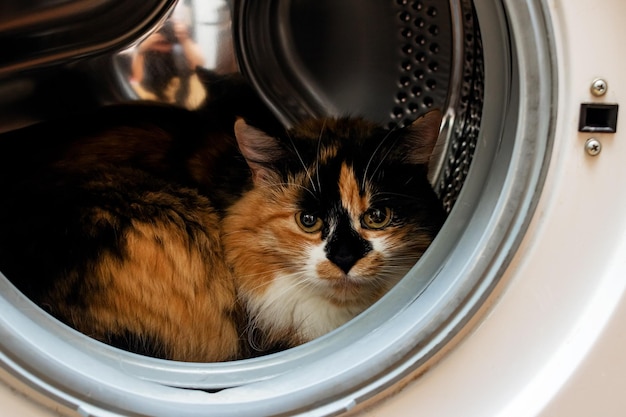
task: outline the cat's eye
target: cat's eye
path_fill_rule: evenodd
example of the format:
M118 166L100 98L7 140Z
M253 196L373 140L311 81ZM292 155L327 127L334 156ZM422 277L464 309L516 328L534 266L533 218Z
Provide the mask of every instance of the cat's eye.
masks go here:
M300 212L295 215L296 222L300 228L304 231L308 233L313 233L317 232L321 230L323 226L323 221L317 215L305 212Z
M381 229L389 225L392 219L392 210L387 207L381 209L377 208L372 208L366 211L362 217L362 225L369 229Z

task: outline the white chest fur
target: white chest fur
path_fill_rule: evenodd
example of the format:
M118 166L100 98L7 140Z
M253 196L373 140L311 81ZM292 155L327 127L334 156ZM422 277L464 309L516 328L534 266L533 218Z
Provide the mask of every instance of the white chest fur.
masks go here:
M296 331L299 338L304 341L309 341L337 328L353 318L365 309L366 305L338 305L315 289L316 284L310 281L317 279L312 277L308 279L299 274L277 276L262 295L256 295L254 299L248 300L248 309L257 326L263 329L281 331L291 330Z

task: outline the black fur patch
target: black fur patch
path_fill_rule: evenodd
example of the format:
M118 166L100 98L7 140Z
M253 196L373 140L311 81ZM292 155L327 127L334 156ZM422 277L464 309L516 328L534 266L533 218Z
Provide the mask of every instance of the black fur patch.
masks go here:
M114 347L142 355L162 359L167 359L167 352L164 352L162 345L157 339L147 335L141 335L128 331L116 334L111 334L104 342Z

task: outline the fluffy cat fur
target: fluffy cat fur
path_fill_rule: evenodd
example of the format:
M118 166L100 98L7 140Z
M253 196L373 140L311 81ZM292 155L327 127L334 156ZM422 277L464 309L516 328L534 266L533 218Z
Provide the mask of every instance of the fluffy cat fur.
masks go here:
M374 303L412 267L428 246L444 221L444 212L427 179L427 164L439 132L440 112L432 111L408 127L389 131L355 118L310 120L282 133L275 123L264 127L243 118L214 116L220 112L193 112L168 106L139 104L106 107L82 117L40 124L0 136L0 269L23 293L55 317L91 337L136 353L174 360L206 362L235 360L302 344L340 326Z

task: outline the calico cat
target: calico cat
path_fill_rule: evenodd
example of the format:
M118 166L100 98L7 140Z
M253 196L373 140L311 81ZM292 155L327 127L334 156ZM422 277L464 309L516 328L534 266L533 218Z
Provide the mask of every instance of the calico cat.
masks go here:
M205 114L157 104L113 105L80 117L39 124L0 136L0 271L28 297L58 319L90 337L133 352L166 359L203 362L236 360L299 345L342 325L376 301L410 269L428 247L446 216L427 179L427 164L438 135L441 115L433 110L404 129L387 130L358 118L310 120L284 132L263 129L242 117L225 129L223 122Z

